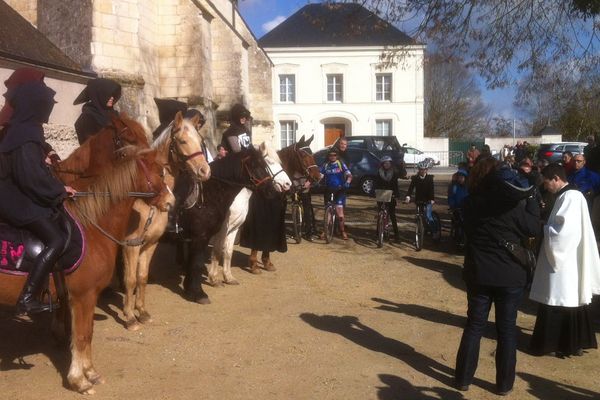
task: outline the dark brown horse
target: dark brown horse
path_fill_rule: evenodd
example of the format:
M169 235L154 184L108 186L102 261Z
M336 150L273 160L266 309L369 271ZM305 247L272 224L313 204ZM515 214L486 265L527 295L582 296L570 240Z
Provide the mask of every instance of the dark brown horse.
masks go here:
M195 205L183 211L184 231L191 240L190 255L186 263L186 272L184 282L185 295L189 300L204 304L209 303L208 297L201 287L201 272L203 264L204 253L210 240L221 228L229 213L231 205L240 191L245 190L284 191L288 189L291 183L281 166L278 158L274 151L264 142L257 151L253 148L243 152L230 154L223 159L214 161L211 165L211 179L202 184L201 195Z
M65 202L65 207L80 219L84 229L84 235L87 246L83 259L78 269L66 277L71 318L71 364L67 377L70 387L79 392L89 394L94 393L93 385L104 381L93 366L91 346L94 311L99 293L109 284L113 274L118 244L114 240L122 239L125 235L134 199L127 194L132 191L146 192L150 190L160 194L155 201L159 202L165 189L162 179L162 166L156 162L156 151L137 149L131 146L122 147L124 153L118 157L111 156L103 168L99 165L94 166L94 174L82 174L90 164L90 156L93 150L89 140L70 156L64 163L74 168L78 177L71 182L72 187L93 192L110 192L110 196L93 196ZM15 304L26 277L5 274L0 274L0 304ZM113 132L109 128L96 135L97 143L114 138Z

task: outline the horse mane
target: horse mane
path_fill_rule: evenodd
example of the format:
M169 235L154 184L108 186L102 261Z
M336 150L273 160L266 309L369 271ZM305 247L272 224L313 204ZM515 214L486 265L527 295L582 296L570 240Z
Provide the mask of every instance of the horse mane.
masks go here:
M278 155L276 150L271 146L269 142L265 141L260 144L259 149L261 150L262 154L265 158L268 157L275 162L281 164L281 161L279 155Z
M111 208L114 203L122 200L128 197L128 192L133 191L135 188L138 175L138 163L140 151L136 151L136 155L121 162L114 166L108 164L104 171L98 176L88 188L88 191L96 194L84 197L80 197L73 201L70 208L85 227L92 223L97 223L100 217L104 216ZM132 150L140 149L135 146L128 146ZM108 196L102 194L109 193Z
M172 128L175 121L171 121L171 122L159 135L153 142L151 145L151 148L156 149L160 148L167 143L170 138ZM205 137L197 131L189 118L184 118L182 122L184 126L183 128L185 129L185 127L197 132L198 136L202 139Z

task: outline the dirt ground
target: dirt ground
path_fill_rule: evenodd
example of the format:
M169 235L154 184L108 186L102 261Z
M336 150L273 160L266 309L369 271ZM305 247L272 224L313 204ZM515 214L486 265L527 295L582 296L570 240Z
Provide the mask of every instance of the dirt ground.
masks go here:
M495 399L494 330L491 322L482 343L476 380L468 392L458 392L451 387L456 352L465 321L466 299L461 273L462 256L453 252L445 231L445 241L436 246L427 241L423 251L415 253L410 236L414 206L400 205L398 213L404 238L401 243L387 244L381 249L375 248L373 200L352 198L348 212L351 240L290 244L287 253L272 256L278 271L253 275L240 268L246 261L247 249L236 248L233 272L242 285L219 288L206 287L213 304L200 306L182 299L180 268L174 263L174 247L162 244L153 263L148 293L148 308L155 320L137 332L126 331L121 317L122 295L114 289L104 293L97 309L93 347L95 365L108 382L97 387L96 399L261 399L265 400L296 399ZM81 396L64 388L69 359L67 352L54 346L45 325L13 320L10 309L0 309L0 399L75 399ZM575 358L532 357L526 351L535 319L535 304L525 301L518 316L519 335L517 377L512 399L600 399L600 351L594 350ZM444 205L436 207L447 218Z

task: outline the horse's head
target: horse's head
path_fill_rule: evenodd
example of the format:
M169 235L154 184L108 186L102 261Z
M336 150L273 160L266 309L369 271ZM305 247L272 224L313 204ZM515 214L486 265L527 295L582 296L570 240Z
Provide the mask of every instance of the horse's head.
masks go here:
M313 138L312 136L307 142L303 135L298 142L288 146L278 151L279 156L282 162L283 167L287 174L294 179L307 178L314 182L319 181L322 177L319 168L316 164L309 147L308 147Z
M97 133L87 140L56 167L55 172L65 184L69 184L73 181L82 178L94 179L106 165L111 165L115 160L129 157L132 146L136 148L149 148L148 139L143 127L136 121L128 118L123 112L120 116L111 116L111 124L103 128Z
M291 187L291 181L287 173L283 169L280 159L276 151L266 142L262 142L259 147L259 150L265 162L266 162L268 171L272 177L273 187L277 192L283 192L289 190Z
M134 120L129 118L125 113L121 113L119 116L111 115L111 125L105 128L112 131L112 145L111 147L118 156L124 157L127 156L119 152L124 147L130 145L137 146L143 148L149 147L148 137L144 129L141 124ZM101 129L100 133L104 131Z
M177 112L174 120L160 136L156 140L152 147L157 148L164 143L169 143L169 162L180 164L184 164L192 174L202 181L208 180L211 174L211 170L204 153L202 143L203 139L195 128L198 124L199 120L199 116L195 116L191 119L184 119L181 112Z

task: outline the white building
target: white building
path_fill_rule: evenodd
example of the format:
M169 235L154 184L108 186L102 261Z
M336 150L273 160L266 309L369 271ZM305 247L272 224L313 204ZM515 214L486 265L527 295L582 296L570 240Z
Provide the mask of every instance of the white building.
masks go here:
M303 135L314 135L313 150L332 144L339 135L395 135L399 142L422 148L424 127L423 70L422 66L424 47L402 32L359 5L350 3L308 4L262 37L259 42L273 62L273 106L276 140L282 148ZM383 51L392 46L398 46L408 49L408 55L398 67L382 68L380 60Z

